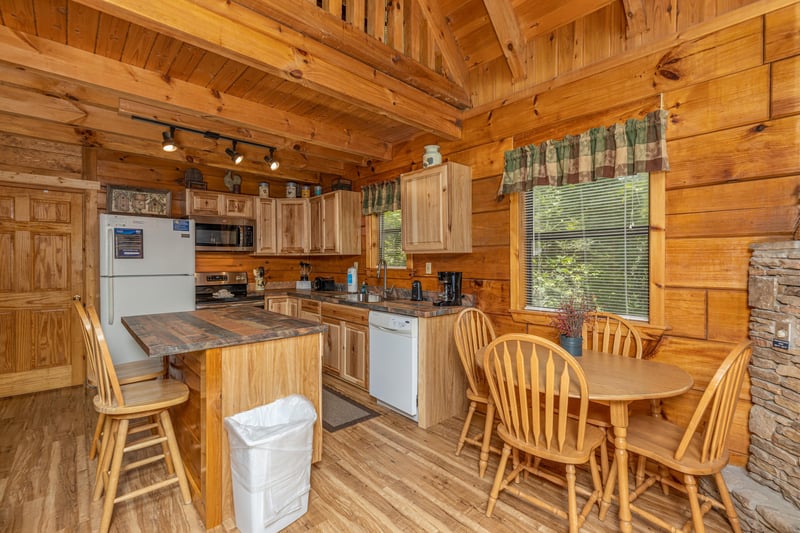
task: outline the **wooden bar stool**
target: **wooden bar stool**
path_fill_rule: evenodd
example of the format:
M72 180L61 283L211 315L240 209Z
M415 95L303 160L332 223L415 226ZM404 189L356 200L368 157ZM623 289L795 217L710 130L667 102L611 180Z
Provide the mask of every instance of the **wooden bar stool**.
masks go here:
M154 358L113 365L120 385L162 378L166 376L167 370L166 358ZM89 452L89 459L93 460L96 456L106 415L99 413ZM80 301L75 301L75 307L81 321L85 344L89 342L86 338L93 336L91 323ZM97 388L96 373L93 360L87 354L87 381L90 386Z
M189 395L188 387L183 383L169 379L152 380L120 385L96 311L89 305L84 308L91 325L91 335L87 337L87 357L93 359L90 364L94 366L98 392L94 399L96 411L105 416L99 453L93 501L104 498L100 527L100 532L107 532L110 526L114 504L178 483L184 503L191 503L191 494L172 425L168 408L187 402ZM117 491L121 473L160 461L165 461L166 473L164 479L126 493L117 495ZM146 449L155 446L159 447L158 453L123 464L123 458L126 453ZM132 427L130 420L146 418L151 422ZM137 440L128 441L129 435L137 435Z

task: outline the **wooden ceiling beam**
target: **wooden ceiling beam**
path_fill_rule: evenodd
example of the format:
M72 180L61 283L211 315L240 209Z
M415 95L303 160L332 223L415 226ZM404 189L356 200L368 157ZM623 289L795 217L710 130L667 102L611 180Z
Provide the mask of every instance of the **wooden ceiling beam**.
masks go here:
M464 87L468 78L467 68L464 56L450 28L437 0L418 0L423 15L442 54L444 62L454 80Z
M512 76L512 81L520 81L527 78L527 72L525 66L526 44L521 32L519 23L510 1L483 0L484 4Z
M387 160L392 158L392 148L390 144L377 139L315 121L312 117L301 116L227 95L213 93L202 87L178 80L166 78L154 72L128 65L64 45L12 30L0 25L0 60L24 69L31 69L81 83L114 91L119 97L137 100L189 113L221 119L241 127L283 136L316 145L357 154L375 160Z
M348 56L303 36L292 30L239 5L213 0L172 0L168 2L144 3L139 0L73 0L109 14L135 23L294 83L299 84L383 116L450 140L461 137L461 111ZM302 42L304 46L298 46L289 41Z

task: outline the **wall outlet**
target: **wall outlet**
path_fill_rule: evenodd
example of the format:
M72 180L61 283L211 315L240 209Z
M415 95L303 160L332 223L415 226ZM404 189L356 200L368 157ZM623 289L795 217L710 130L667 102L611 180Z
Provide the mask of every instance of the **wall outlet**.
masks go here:
M780 341L782 341L790 345L793 343L792 326L793 325L791 319L786 321L779 321L775 323L775 338Z
M357 271L358 269L358 262L354 262L354 266Z
M432 265L430 262L426 262L425 267L425 273L427 274L431 274L432 272Z

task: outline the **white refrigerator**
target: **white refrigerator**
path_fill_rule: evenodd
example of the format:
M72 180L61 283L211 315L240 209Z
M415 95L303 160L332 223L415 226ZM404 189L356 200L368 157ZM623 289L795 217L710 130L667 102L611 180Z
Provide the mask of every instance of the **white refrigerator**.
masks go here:
M115 363L128 362L148 357L121 323L121 317L146 314L195 310L195 291L194 286L195 254L194 221L186 219L171 219L136 216L100 214L100 316L102 327L108 343L111 355Z

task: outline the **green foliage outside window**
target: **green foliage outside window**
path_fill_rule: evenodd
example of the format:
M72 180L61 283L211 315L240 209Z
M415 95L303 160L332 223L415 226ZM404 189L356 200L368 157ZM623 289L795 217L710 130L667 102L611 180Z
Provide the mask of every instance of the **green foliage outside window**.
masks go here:
M405 268L407 259L405 254L402 249L401 226L401 210L383 212L379 217L379 259L384 259L389 267Z

